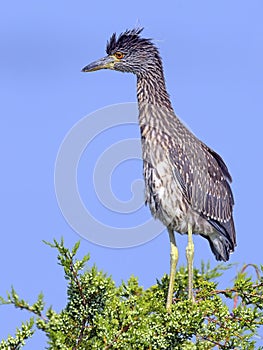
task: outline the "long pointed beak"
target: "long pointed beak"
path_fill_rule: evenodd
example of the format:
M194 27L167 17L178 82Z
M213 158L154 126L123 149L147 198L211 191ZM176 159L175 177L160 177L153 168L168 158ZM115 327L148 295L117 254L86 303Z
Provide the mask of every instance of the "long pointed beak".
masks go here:
M90 72L102 69L114 69L114 65L115 61L114 56L107 56L105 57L100 59L96 61L91 63L83 68L82 71L83 72Z

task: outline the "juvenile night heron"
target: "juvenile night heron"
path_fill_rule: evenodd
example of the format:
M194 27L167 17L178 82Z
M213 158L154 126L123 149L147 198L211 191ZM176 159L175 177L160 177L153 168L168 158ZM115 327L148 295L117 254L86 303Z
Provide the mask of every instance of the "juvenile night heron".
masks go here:
M174 231L183 234L188 234L188 241L186 252L188 267L188 298L193 301L193 263L194 249L192 234L199 234L209 241L210 247L217 260L227 261L231 252L233 252L236 245L236 236L232 214L234 201L230 186L231 176L222 158L214 151L193 135L178 118L173 109L166 89L162 63L158 50L150 39L142 38L140 34L143 28L124 31L118 38L114 32L107 44L106 50L107 56L92 63L83 68L82 72L89 72L101 69L109 69L134 73L137 77L137 94L139 109L139 123L141 132L142 152L145 183L145 198L153 216L158 219L167 227L170 240L170 279L166 306L169 311L172 303L175 272L178 259L178 251L175 240Z

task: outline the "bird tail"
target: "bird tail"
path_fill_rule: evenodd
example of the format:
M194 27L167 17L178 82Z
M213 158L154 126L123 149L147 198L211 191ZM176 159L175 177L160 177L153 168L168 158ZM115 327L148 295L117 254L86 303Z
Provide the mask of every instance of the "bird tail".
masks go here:
M216 227L216 232L212 234L208 235L203 235L204 238L208 239L210 246L212 251L215 256L216 260L223 261L228 261L231 253L234 251L236 244L236 235L235 231L234 222L232 218L226 223L222 224L216 221L209 221L215 229Z

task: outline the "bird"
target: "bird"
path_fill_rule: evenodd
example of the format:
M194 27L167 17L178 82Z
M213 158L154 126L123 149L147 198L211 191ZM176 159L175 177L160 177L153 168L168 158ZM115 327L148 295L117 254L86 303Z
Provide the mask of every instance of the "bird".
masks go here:
M170 273L166 304L166 308L170 313L173 302L175 274L179 256L175 236L175 232L188 235L186 250L188 277L188 299L194 302L193 285L193 265L194 253L193 234L197 234L208 240L212 252L218 261L228 261L236 246L236 235L233 216L234 197L230 186L232 178L224 161L221 156L194 135L183 123L174 112L166 86L162 60L158 49L152 39L142 37L143 27L128 29L119 35L114 32L106 44L106 56L86 65L81 72L90 72L105 69L136 74L137 80L138 119L141 137L143 168L145 184L145 203L149 206L152 216L162 222L168 230L170 243Z

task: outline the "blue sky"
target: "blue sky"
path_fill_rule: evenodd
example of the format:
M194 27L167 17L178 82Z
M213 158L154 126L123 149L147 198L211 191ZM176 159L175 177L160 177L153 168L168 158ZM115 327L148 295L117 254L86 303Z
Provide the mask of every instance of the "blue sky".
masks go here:
M13 284L21 297L33 302L40 291L44 293L46 303L58 311L67 303L62 269L56 264L56 253L41 242L63 236L68 247L81 238L80 254L91 253L91 261L114 278L116 284L134 274L145 287L149 287L169 269L169 243L166 231L146 244L131 248L117 249L102 247L82 238L68 225L58 205L54 187L54 171L57 154L64 137L80 119L108 105L136 101L136 78L131 75L108 71L86 74L80 72L81 68L90 62L105 55L105 44L112 32L119 32L139 24L145 27L144 36L153 38L160 49L163 60L167 85L176 112L198 137L223 156L233 177L233 188L236 204L234 210L238 245L230 262L262 264L262 231L260 221L262 214L262 142L263 36L262 15L263 5L261 1L163 1L159 3L135 1L127 3L119 1L103 3L82 1L38 1L8 1L1 6L0 23L1 41L0 72L1 106L1 208L2 246L0 260L0 295L4 295ZM115 214L100 204L93 188L93 167L102 152L116 142L130 138L139 138L137 125L125 125L101 133L87 148L82 155L78 169L79 188L83 202L100 222L117 227L126 227L151 219L147 207L130 214ZM112 179L113 192L120 200L127 201L131 198L130 186L134 180L142 178L141 160L136 159L125 162L115 169ZM0 307L0 339L13 332L20 321L28 318L27 314L8 306ZM206 241L196 236L195 265L200 266L201 259L216 264ZM44 348L45 338L39 331L24 349ZM185 247L187 239L181 236L177 238L180 251L180 265L185 263ZM225 276L225 284L230 283L235 271Z

